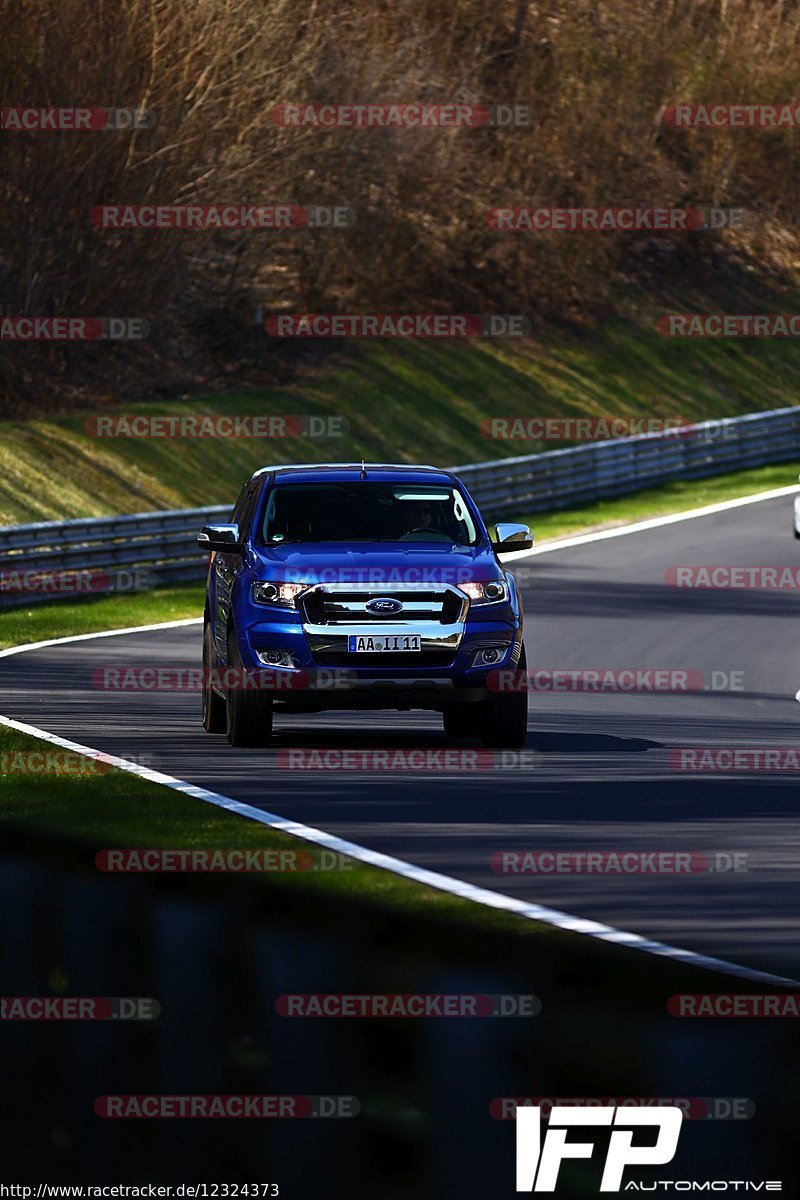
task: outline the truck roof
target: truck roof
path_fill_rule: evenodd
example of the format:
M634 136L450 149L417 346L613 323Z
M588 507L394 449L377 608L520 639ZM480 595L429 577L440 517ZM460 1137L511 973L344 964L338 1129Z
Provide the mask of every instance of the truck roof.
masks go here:
M343 482L359 478L363 469L368 480L379 482L406 482L418 479L422 475L448 485L452 480L450 473L443 469L428 465L372 463L342 463L289 464L265 467L256 472L254 477L270 473L274 474L276 482L312 482L316 481Z

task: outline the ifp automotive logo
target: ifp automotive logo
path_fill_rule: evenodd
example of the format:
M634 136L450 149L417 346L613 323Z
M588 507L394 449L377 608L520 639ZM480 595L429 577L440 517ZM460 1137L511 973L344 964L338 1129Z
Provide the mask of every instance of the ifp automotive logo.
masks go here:
M594 1148L592 1141L567 1142L567 1131L574 1126L613 1126L599 1190L603 1192L617 1192L621 1190L625 1166L663 1165L672 1161L676 1151L683 1117L679 1106L665 1106L654 1109L633 1109L611 1105L602 1107L552 1106L547 1131L542 1145L541 1128L542 1113L538 1107L518 1108L516 1115L516 1192L555 1192L561 1160L591 1158ZM634 1130L646 1126L656 1127L658 1131L655 1145L633 1146Z
M516 1192L555 1192L561 1163L566 1159L587 1159L592 1157L595 1143L591 1141L567 1141L568 1130L574 1126L612 1126L599 1192L654 1191L660 1188L664 1193L693 1191L783 1191L782 1180L711 1180L663 1179L646 1183L629 1180L623 1184L624 1168L664 1165L672 1161L676 1152L684 1113L679 1105L660 1104L656 1107L632 1107L614 1104L600 1106L562 1105L555 1103L550 1108L548 1128L542 1145L541 1128L544 1112L542 1107L516 1105ZM648 1145L633 1144L635 1131L650 1126L657 1130L655 1143L648 1134Z

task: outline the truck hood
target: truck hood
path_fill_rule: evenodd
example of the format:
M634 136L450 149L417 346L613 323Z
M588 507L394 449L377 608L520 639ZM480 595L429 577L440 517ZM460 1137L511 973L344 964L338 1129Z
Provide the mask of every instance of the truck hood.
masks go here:
M336 544L294 543L258 548L258 578L292 582L362 584L457 584L473 580L482 581L501 578L502 570L487 543L473 547L454 547L421 542Z

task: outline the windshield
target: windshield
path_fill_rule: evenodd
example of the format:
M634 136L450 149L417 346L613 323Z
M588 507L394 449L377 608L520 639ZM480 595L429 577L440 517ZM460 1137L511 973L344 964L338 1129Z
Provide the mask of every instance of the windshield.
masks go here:
M276 486L270 494L264 518L263 537L268 545L301 542L425 542L472 546L478 543L477 529L461 493L455 488L443 486L404 485L363 481L336 483L289 484Z

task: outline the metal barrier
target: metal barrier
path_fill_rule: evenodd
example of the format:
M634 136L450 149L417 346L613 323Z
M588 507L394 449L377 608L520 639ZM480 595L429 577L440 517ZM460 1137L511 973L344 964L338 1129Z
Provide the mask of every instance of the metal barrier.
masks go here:
M200 527L207 522L227 519L231 505L198 508L60 522L45 522L0 528L0 606L112 592L138 590L160 584L201 580L207 571L208 554L198 550L195 539Z
M542 453L454 467L488 518L553 510L637 491L676 480L696 479L753 467L784 462L800 456L800 408L792 407L739 417L705 422L676 431L603 441ZM73 595L128 590L172 582L198 580L205 575L207 557L195 547L195 537L202 523L227 516L231 506L210 507L81 520L0 527L0 606Z
M675 480L694 479L788 461L800 455L800 408L786 408L763 413L700 423L665 434L652 434L597 442L539 454L454 467L482 508L489 514L547 511L626 494Z

